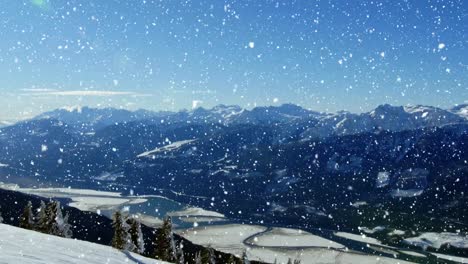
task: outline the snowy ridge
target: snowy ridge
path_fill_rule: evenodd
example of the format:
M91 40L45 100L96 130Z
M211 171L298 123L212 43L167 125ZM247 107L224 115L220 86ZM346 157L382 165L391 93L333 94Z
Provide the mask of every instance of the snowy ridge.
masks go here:
M97 264L108 263L143 263L164 264L165 262L147 258L134 253L120 251L114 248L84 241L64 238L48 235L3 224L0 224L0 253L0 262L5 263L20 263L25 264L48 263L54 264L55 263Z
M188 144L195 141L195 139L191 139L193 140L185 140L174 142L168 145L158 148L152 149L154 150L144 152L136 156L138 157L138 158L147 156L158 153L161 153L173 151L178 149L184 145Z
M290 129L293 135L297 129L303 127L302 138L355 134L365 132L373 132L377 130L400 131L428 127L441 126L449 124L465 122L468 120L468 104L462 104L449 109L421 105L395 106L387 104L380 105L368 112L360 113L353 113L342 111L333 114L317 112L292 104L285 104L278 106L261 106L247 109L234 105L221 105L208 109L198 107L188 111L171 112L165 111L156 112L144 110L131 111L123 109L78 107L65 107L41 114L33 119L55 119L67 124L90 129L99 129L113 124L146 120L154 125L173 123L222 124L226 125L247 124L294 124ZM287 130L287 126L281 128Z

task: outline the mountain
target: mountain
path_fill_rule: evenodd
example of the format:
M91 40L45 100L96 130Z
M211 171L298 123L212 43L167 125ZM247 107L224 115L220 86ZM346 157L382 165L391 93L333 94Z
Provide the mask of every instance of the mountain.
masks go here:
M82 128L54 118L39 118L18 123L0 130L0 180L31 186L67 186L125 190L130 188L140 193L151 194L156 188L176 200L219 211L232 218L309 228L316 226L355 230L360 226L393 225L397 228L414 229L409 223L416 221L420 223L419 228L441 231L450 223L451 231L466 230L468 202L464 195L466 191L468 126L467 120L458 114L465 107L459 106L450 110L427 106L400 106L382 105L371 111L357 114L346 112L327 114L310 111L297 106L260 107L248 110L233 106L220 106L210 109L199 108L175 113L157 113L148 118L113 123L103 122L91 133L84 133ZM357 213L356 206L370 214L390 210L399 218L391 223L385 218L368 218ZM85 111L100 112L91 108ZM77 122L87 122L85 118Z
M3 120L4 121L0 121L0 128L12 125L16 122L13 121L9 121Z
M122 251L106 246L79 240L69 239L53 236L4 224L0 224L0 233L3 235L0 237L1 259L3 263L22 263L26 264L47 263L72 263L83 264L94 263L98 264L103 263L149 263L160 264L169 263L144 257L134 253Z
M280 136L278 140L291 137L296 138L321 138L336 135L344 135L368 132L375 132L381 130L398 131L466 122L468 110L467 105L460 105L448 110L427 106L401 106L381 105L371 111L359 114L344 112L339 112L334 114L317 112L305 109L299 106L291 104L284 104L279 106L257 107L250 110L241 108L237 106L218 105L210 109L199 107L190 111L168 112L155 112L143 110L129 111L124 109L76 107L59 109L44 113L34 118L34 120L47 119L54 119L75 127L83 132L92 132L108 126L123 123L143 122L148 124L157 125L184 123L209 124L216 124L228 126L243 124L270 125L281 124L279 131Z
M254 125L234 127L193 141L172 143L176 146L136 157L133 161L125 163L124 177L117 180L120 185L137 186L140 181L148 182L147 188L155 187L176 190L186 195L212 197L217 203L210 201L203 205L217 210L231 217L242 217L284 224L301 224L305 228L316 226L351 228L370 223L374 226L389 222L383 219L372 221L360 218L351 204L355 202L365 202L369 209L390 208L398 215L409 209L401 206L407 202L416 204L412 208L413 212L419 211L423 215L429 213L435 220L418 216L420 224L426 221L433 224L433 229L445 228L446 224L435 219L450 218L458 228L467 229L455 223L467 223L468 202L463 193L468 187L465 177L468 169L465 163L468 151L468 124L456 124L440 127L424 128L394 132L364 133L320 139L301 140L278 144L274 143L275 133L270 127ZM408 224L412 221L411 214L400 221L395 221L395 226L409 228ZM328 215L343 215L348 213L352 216L328 218ZM238 215L238 211L244 212L242 216Z
M265 124L284 123L307 118L321 118L326 115L316 112L307 110L299 106L291 104L284 104L280 106L256 107L251 110L247 110L239 114L237 118L233 120L233 123L242 124L242 123L257 124Z
M456 114L466 119L468 119L468 104L460 104L450 109L451 112Z
M35 120L46 119L51 119L58 120L71 125L83 128L93 129L97 129L117 123L126 122L151 118L157 114L145 110L131 111L123 109L109 108L100 108L78 107L65 107L63 108L40 114L34 118Z
M379 106L372 111L359 114L355 114L347 112L342 112L320 119L318 123L311 127L305 130L301 136L304 138L326 137L332 135L342 135L357 134L365 132L375 132L384 130L389 131L396 131L411 130L426 127L436 127L450 124L467 122L465 118L451 111L429 106L394 106L386 104Z

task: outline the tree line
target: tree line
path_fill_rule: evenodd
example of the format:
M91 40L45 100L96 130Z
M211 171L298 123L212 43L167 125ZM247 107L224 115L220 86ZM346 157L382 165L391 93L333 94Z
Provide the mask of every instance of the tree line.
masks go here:
M69 216L67 212L64 217L59 201L55 201L51 200L47 204L42 200L39 207L36 211L36 214L33 213L33 207L31 201L29 201L24 209L22 214L19 219L19 227L26 229L33 230L43 233L67 238L71 238L73 234L72 231L71 226L68 222Z
M219 257L217 257L213 248L209 247L205 247L193 256L184 254L184 247L182 242L176 242L174 238L171 219L169 216L164 219L162 226L156 234L152 242L154 245L154 251L149 256L159 260L180 264L186 264L186 259L191 258L190 263L201 264L251 264L245 250L240 258L230 254L227 260L219 261ZM137 216L130 216L126 215L120 211L116 211L113 215L113 223L114 235L112 241L112 246L120 250L128 250L136 253L143 254L145 250L143 235L140 222ZM300 260L295 260L289 259L287 264L301 264Z
M204 247L193 255L184 253L184 246L182 241L175 242L171 217L165 218L161 227L155 232L155 236L152 242L154 246L154 252L145 255L145 244L139 216L126 214L119 210L113 213L112 222L113 234L111 246L120 250L129 251L148 256L160 260L180 264L192 263L199 264L215 264L220 263L233 264L251 264L245 251L240 258L230 254L227 260L225 259L219 262L219 256L217 256L214 249L210 247ZM69 238L73 237L72 226L68 223L69 217L68 212L64 215L59 201L51 200L47 203L41 201L40 206L34 210L31 200L28 202L19 218L19 227L40 232L46 234ZM290 259L288 263L300 264L300 261ZM3 220L0 211L0 224ZM190 262L185 260L190 258Z

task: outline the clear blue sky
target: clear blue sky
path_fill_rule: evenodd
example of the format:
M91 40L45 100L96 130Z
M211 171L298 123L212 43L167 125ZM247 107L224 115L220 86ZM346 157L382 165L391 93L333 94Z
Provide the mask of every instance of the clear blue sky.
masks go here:
M51 0L3 1L0 13L0 103L3 107L0 119L14 119L27 117L46 110L69 105L109 106L133 109L144 108L153 110L191 108L193 101L201 101L201 105L208 107L221 103L251 107L255 105L272 105L291 102L319 111L334 111L342 109L359 112L368 110L381 103L402 104L425 104L446 107L468 101L468 1L363 1L295 1L291 0L277 1L248 0L242 1L202 0L198 1L104 0L75 1Z

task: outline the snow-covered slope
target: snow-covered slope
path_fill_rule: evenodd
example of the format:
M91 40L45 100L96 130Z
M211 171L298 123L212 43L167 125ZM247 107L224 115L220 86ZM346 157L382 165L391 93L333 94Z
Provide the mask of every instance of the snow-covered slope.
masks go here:
M450 124L467 122L462 113L468 112L465 108L461 107L455 108L450 111L435 107L418 105L414 106L393 106L388 104L384 104L377 107L372 111L359 114L344 112L339 112L334 115L329 115L319 119L319 122L302 133L303 138L325 137L333 135L342 135L357 134L365 132L375 132L381 130L393 131L396 132L406 130L412 130L425 127L438 127Z
M40 233L3 224L0 224L0 263L18 263L27 264L46 263L50 264L59 263L71 263L82 264L94 263L98 264L107 263L150 263L159 264L168 263L143 257L137 254L127 252L123 252L110 247L79 240L67 239Z
M137 156L138 157L143 157L152 155L158 153L164 153L179 149L181 147L184 145L188 144L195 141L196 140L184 140L180 141L174 142L163 147L157 148L156 148L153 150L142 153Z
M468 119L468 104L461 104L456 106L449 110L451 111L451 112L456 114L466 119Z

